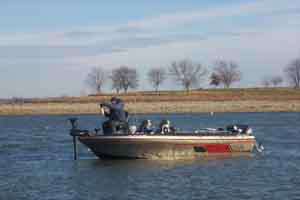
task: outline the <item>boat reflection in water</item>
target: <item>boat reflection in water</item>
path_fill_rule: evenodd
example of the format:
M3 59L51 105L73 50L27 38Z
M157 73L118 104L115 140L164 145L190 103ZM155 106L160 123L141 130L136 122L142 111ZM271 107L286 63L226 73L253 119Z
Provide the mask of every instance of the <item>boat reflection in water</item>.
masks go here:
M213 156L227 156L248 155L253 151L256 146L256 141L255 136L252 135L252 130L248 126L242 125L235 125L229 126L225 129L204 129L198 130L192 133L171 131L165 127L161 129L162 131L149 133L139 132L124 134L124 132L111 135L105 135L97 133L98 131L93 133L85 130L78 129L76 124L76 119L72 119L72 128L70 132L74 139L74 149L76 155L76 138L85 145L97 156L102 159L140 159L163 160L190 159L201 158L205 158Z

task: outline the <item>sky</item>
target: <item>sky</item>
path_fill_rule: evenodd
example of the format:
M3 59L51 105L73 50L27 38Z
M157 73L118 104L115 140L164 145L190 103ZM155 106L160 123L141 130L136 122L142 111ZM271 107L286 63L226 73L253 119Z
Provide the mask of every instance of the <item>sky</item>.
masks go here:
M54 0L50 1L30 0L23 1L17 0L0 0L0 98L21 97L43 97L69 95L70 97L89 93L85 80L88 72L94 67L102 67L108 70L124 65L137 68L141 78L140 85L140 90L146 90L151 89L147 82L145 72L152 67L168 67L171 62L187 58L200 63L211 71L216 60L233 60L238 63L243 74L242 80L234 87L253 87L258 85L263 76L282 75L284 67L293 59L300 56L300 0L294 0L175 0L151 0L106 1L96 0ZM162 88L177 89L181 87L168 81ZM207 87L207 82L203 81L199 87ZM108 83L105 91L111 90Z

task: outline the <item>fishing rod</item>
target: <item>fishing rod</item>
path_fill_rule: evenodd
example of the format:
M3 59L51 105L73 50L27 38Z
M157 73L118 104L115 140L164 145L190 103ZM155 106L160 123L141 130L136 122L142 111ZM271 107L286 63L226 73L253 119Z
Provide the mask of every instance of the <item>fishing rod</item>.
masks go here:
M134 120L135 126L137 123L137 117L136 113L136 109L134 106ZM137 93L135 93L134 98L134 105L138 104L137 103L137 96L136 98Z

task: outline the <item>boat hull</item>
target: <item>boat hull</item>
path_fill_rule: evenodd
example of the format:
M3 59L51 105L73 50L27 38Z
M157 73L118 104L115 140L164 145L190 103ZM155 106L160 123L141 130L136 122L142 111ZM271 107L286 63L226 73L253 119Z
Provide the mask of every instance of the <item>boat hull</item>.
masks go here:
M100 158L137 159L167 160L182 159L191 159L208 156L217 155L223 155L238 154L251 153L256 143L254 136L248 136L244 135L236 136L154 136L141 135L137 136L89 136L79 137L79 141L80 141L89 148Z

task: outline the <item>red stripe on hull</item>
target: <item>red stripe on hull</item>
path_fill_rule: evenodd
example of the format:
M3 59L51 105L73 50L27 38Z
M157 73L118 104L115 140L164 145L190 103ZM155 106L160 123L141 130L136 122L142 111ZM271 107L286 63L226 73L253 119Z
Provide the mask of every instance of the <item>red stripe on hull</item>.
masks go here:
M206 144L201 146L204 147L208 153L229 153L231 152L230 147L230 145L228 144Z

